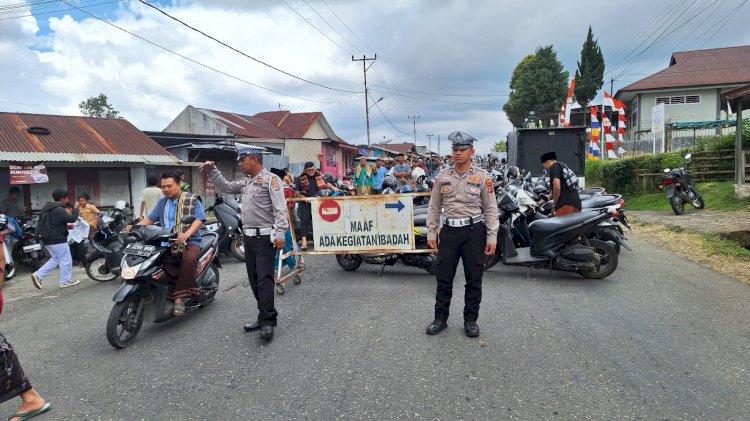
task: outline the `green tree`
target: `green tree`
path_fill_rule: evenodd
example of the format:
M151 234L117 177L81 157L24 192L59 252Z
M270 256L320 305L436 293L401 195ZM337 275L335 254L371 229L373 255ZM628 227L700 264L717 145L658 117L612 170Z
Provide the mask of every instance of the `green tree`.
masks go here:
M85 116L101 118L119 118L119 112L115 110L113 106L109 104L107 96L101 93L96 97L91 97L86 100L79 103L78 105L81 112Z
M492 151L495 152L507 152L507 142L505 141L499 141L494 144Z
M587 38L583 45L581 52L581 57L575 74L576 82L576 86L574 91L577 102L585 109L593 98L595 98L598 91L603 85L603 78L605 67L604 59L597 40L594 40L593 35L592 28L589 27Z
M531 110L538 115L557 112L566 94L569 74L558 59L552 45L542 47L538 47L534 55L525 57L517 66L511 79L511 93L503 109L511 122L516 127L522 127L525 118Z
M515 127L521 127L526 116L526 112L522 104L518 89L519 80L521 76L526 70L530 64L535 58L535 54L529 54L521 60L513 71L512 77L509 85L511 90L507 101L503 107L507 117Z

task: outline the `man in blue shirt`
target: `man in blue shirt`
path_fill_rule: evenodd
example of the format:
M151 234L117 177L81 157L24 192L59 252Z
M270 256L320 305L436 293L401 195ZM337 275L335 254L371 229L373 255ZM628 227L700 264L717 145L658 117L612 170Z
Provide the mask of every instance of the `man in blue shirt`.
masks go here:
M411 176L412 167L404 163L404 157L400 155L397 158L397 163L393 170L394 171L394 175L397 181L397 188L402 188L405 184L409 184Z
M178 233L176 243L179 248L184 246L184 250L178 254L167 252L164 263L165 272L171 277L176 278L176 283L174 289L170 294L170 298L174 300L174 315L179 316L185 313L185 299L191 297L198 296L200 292L195 277L202 237L200 229L206 219L205 212L201 203L193 193L181 191L179 176L174 173L164 173L161 177L161 187L164 197L159 200L147 218L141 221L138 225L151 225L158 221L161 227L172 230ZM182 223L181 219L186 216L195 216L195 221L188 225Z
M384 186L382 186L384 178L387 172L382 158L377 158L375 165L375 172L373 180L373 194L381 194Z

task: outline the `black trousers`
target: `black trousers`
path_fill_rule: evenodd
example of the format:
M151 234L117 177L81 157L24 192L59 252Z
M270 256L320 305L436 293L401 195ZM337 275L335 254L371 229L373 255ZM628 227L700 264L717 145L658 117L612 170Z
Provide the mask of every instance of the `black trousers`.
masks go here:
M257 320L260 326L277 326L277 312L274 306L274 289L275 285L274 276L274 255L276 251L275 245L271 243L269 234L259 236L244 236L244 240L247 272L250 285L257 302L259 311Z
M300 221L300 237L309 237L312 233L312 216L311 203L307 202L298 202L298 210Z
M435 319L444 320L448 319L454 279L459 260L462 259L465 276L464 321L477 321L481 299L481 288L484 259L485 261L484 251L486 244L486 229L484 223L476 223L470 226L455 228L444 226L440 233L437 260L437 286L435 310Z

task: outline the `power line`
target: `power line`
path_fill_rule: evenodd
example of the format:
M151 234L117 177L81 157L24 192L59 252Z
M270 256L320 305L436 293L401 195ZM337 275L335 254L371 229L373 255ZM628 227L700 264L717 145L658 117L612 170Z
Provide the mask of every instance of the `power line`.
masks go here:
M485 103L478 103L466 102L443 100L431 98L420 97L407 95L381 91L388 95L399 96L403 96L401 97L416 99L425 101L436 102L451 104L470 105L480 106L501 107L503 104Z
M743 0L741 4L739 4L736 8L729 12L725 18L718 22L721 22L726 18L726 21L721 25L726 25L730 20L736 16L736 12L738 12L747 2L747 0ZM716 34L720 31L722 27L720 25L715 32L702 44L701 43L701 48L706 44L711 41Z
M506 97L510 94L449 94L429 92L409 90L399 89L386 87L373 84L372 86L378 87L395 91L402 92L412 93L426 95L438 96L457 97Z
M309 3L307 0L302 0L306 5L332 29L345 41L350 45L356 50L359 50L359 48L353 44L345 37L334 27L314 8Z
M405 132L397 128L387 116L381 108L379 104L380 103L375 103L376 107L384 118L391 126L393 129L402 134L407 135L410 133L406 132Z
M349 54L353 56L354 54L350 51L342 46L337 42L331 38L306 18L289 4L286 0L282 0L283 3L296 14L330 41Z
M0 18L0 21L7 20L46 15L58 13L73 10L76 8L64 8L55 10L42 12L36 12L20 15L5 17ZM87 8L91 8L103 5L122 2L124 0L113 0L99 3L81 5L78 7ZM28 7L24 9L19 9L18 11L8 12L4 12L0 11L0 16L13 15L11 14L25 12L32 9ZM59 5L59 0L54 0L55 5ZM49 7L41 7L42 10L51 8Z
M184 59L205 68L246 84L271 92L288 97L310 102L321 103L341 103L352 102L355 100L347 101L323 101L306 98L288 94L250 82L246 80L200 62L154 42L146 38L129 31L121 27L72 4L65 0L59 0L59 1L84 13L95 19L100 21L119 30L129 34L147 43Z
M248 54L200 30L173 16L160 8L149 3L144 0L137 0L141 3L155 10L171 19L196 32L220 44L241 55L276 71L309 84L335 91L349 93L363 93L360 91L356 91L331 87L326 85L311 81L283 70Z
M321 0L321 1L336 18L360 41L365 47L370 49L374 53L375 49L371 47L360 38L339 16L326 2L325 0Z

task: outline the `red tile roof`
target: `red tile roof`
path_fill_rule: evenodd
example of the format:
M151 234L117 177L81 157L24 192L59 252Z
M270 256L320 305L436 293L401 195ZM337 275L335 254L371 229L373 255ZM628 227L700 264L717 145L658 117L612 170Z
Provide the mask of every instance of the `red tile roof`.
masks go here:
M127 156L163 156L167 160L177 161L171 154L126 120L122 119L94 118L88 117L0 112L0 155L5 159L12 159L13 154L35 154L41 157L47 156L53 160L55 155L68 157L72 154L80 156L82 161L95 160L83 157L91 155L110 155L119 157L102 159L123 162L143 162L142 158L129 161ZM30 127L41 127L49 130L49 135L31 134L26 130Z
M288 111L262 112L251 116L214 110L198 109L226 126L228 130L238 136L253 138L292 138L301 139L315 122L322 117L322 112L300 113L292 113Z
M708 86L742 84L750 83L750 46L740 46L714 49L679 52L673 53L669 67L620 90L619 92L700 86Z
M414 153L414 143L397 143L399 144L391 143L386 144L377 144L373 145L373 146L395 152L401 154L410 153Z

